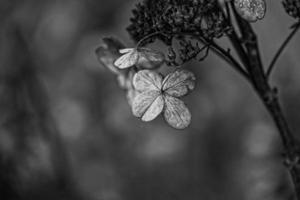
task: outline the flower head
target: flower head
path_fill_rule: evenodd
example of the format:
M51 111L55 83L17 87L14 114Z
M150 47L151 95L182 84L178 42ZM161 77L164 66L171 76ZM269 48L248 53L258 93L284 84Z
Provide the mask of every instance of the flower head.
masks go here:
M190 124L191 118L191 114L187 107L185 106L184 102L177 98L186 95L189 91L194 89L195 83L195 77L193 73L185 70L177 70L163 78L163 76L153 71L147 70L142 70L134 75L133 80L133 84L134 88L138 93L133 100L132 105L132 111L135 116L140 118L144 121L150 121L156 118L160 113L164 112L164 117L168 124L173 127L177 129L181 129L186 128Z
M210 39L221 37L227 29L228 25L225 19L220 6L218 0L145 0L141 3L139 3L133 11L133 15L130 26L127 29L129 33L136 42L147 36L156 32L160 32L161 34L156 35L156 38L161 40L170 46L173 37L182 33L193 33L198 36L209 40ZM150 42L153 38L149 38Z
M235 8L237 12L241 17L250 22L255 22L255 21L263 19L265 15L266 11L266 4L265 0L234 0L234 2Z

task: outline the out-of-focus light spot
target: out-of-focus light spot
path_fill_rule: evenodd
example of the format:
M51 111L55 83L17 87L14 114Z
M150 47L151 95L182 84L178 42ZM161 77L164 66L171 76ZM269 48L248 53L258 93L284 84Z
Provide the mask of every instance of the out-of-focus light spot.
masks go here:
M187 100L188 105L192 107L191 111L192 115L192 121L191 125L192 127L196 127L199 132L204 130L210 125L210 121L213 117L216 111L217 113L218 111L211 100L212 99L208 97L207 93L203 93L199 92L200 93L195 93L194 92L193 97L187 97L193 99L190 103Z
M27 157L27 162L29 168L33 173L36 171L50 171L52 166L51 163L52 162L51 157L51 150L49 146L50 144L44 139L37 137L35 138L29 138L29 141L31 149L32 155Z
M79 181L78 181L81 186L82 189L90 195L93 199L97 199L102 200L102 199L113 200L119 200L121 199L120 192L120 179L115 170L113 166L106 163L102 163L101 162L97 163L88 163L81 171L79 175Z
M37 30L35 35L36 43L39 49L39 52L43 53L48 59L55 59L64 53L65 53L69 46L73 41L77 34L79 30L81 22L80 20L82 9L82 5L76 1L68 1L68 3L57 3L47 8L38 25Z
M3 128L1 128L0 131L0 151L4 156L7 155L7 156L13 153L15 144L12 134Z
M259 157L260 156L264 156L270 154L271 152L274 148L275 143L276 130L271 126L265 123L259 122L257 122L251 126L245 135L246 135L245 142L245 146L246 150L250 155Z
M178 158L184 149L186 143L185 136L181 134L175 133L173 132L175 131L168 131L171 129L161 127L153 129L147 131L147 135L143 142L139 145L137 151L139 155L140 158L143 159L150 161L166 161Z
M59 130L60 132L65 138L70 139L75 139L79 138L80 135L85 126L86 122L86 112L82 106L77 102L73 100L67 98L59 101L53 110L55 119L58 125Z
M88 69L96 72L100 72L101 71L109 73L109 71L99 62L95 52L96 49L100 44L102 41L100 36L99 38L99 34L97 31L97 33L89 35L85 37L83 37L78 46L78 48L75 56L76 60L75 62L84 67Z
M133 117L131 113L130 107L127 102L125 98L125 93L126 92L122 93L124 91L120 91L121 93L120 95L118 94L109 97L104 103L104 108L107 108L107 112L106 119L105 120L107 124L112 125L113 125L114 130L118 133L123 134L128 134L132 135L132 132L131 132L134 127L129 126L136 118Z

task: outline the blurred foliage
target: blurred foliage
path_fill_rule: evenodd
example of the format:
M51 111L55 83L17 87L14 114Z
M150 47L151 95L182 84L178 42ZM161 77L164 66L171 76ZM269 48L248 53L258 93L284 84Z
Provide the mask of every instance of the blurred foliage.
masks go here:
M290 192L287 184L289 180L281 161L281 146L276 129L264 108L246 83L223 62L213 55L201 63L190 63L185 66L195 73L198 81L195 92L185 99L193 114L192 125L184 131L178 131L166 126L161 118L146 124L133 117L123 92L118 86L113 76L99 64L94 51L103 36L112 35L119 37L128 44L132 44L125 30L129 22L130 9L135 2L122 0L0 0L0 7L0 191L0 199L86 199L125 200L212 199L244 199L248 200L267 199L285 199ZM298 57L300 37L297 37L280 60L273 80L280 86L280 94L289 120L296 133L300 131L299 115L300 71ZM267 0L268 10L265 19L253 25L260 39L264 64L268 62L288 31L292 21L283 10L280 2Z

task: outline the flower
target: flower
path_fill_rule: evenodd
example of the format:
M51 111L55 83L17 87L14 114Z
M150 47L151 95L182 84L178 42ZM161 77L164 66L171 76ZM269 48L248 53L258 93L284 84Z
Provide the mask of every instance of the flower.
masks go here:
M265 0L234 0L234 5L237 12L242 18L250 22L255 22L255 21L263 19L265 15L266 11L266 4Z
M96 54L98 59L101 64L116 76L119 87L126 91L126 95L129 105L131 105L133 99L136 94L136 92L133 88L132 81L133 75L135 74L135 70L133 68L129 69L121 69L117 68L114 64L114 61L119 58L121 54L118 49L122 49L125 47L118 39L111 37L108 38L104 38L102 39L102 43L100 45L96 50Z
M122 54L124 54L115 61L114 64L116 66L120 69L125 69L131 67L135 65L144 69L152 69L158 67L162 65L165 59L163 53L147 48L124 48L126 49L121 49L118 51Z
M102 42L95 52L99 62L106 68L110 71L115 74L120 74L120 69L119 69L114 65L114 61L122 55L119 53L119 49L125 48L125 46L117 39L113 37L104 37L102 40Z
M132 111L134 116L138 117L147 122L152 120L156 118L160 113L164 112L164 117L167 123L171 126L177 129L181 129L185 128L190 124L191 118L191 114L187 107L185 106L184 102L177 98L188 94L189 91L194 89L195 83L195 77L193 73L186 70L177 70L172 73L168 74L165 78L161 75L153 71L147 70L141 70L134 75L133 80L133 84L134 88L138 93L133 100L132 105Z

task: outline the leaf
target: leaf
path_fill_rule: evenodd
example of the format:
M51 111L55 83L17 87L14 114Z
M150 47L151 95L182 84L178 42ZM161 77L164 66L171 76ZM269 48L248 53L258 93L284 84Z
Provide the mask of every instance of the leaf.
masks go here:
M139 66L144 69L154 69L161 66L164 63L165 59L164 54L159 51L157 51L147 48L141 48L139 49L138 50L139 54L139 58L137 64Z
M114 63L114 65L118 67L119 69L123 69L128 68L133 66L137 63L138 59L138 53L135 48L130 48L132 49L121 49L120 52L126 52L126 53L117 59Z
M242 18L250 22L255 22L255 21L263 19L265 15L266 11L266 5L265 0L234 0L234 5L237 12Z
M154 90L150 91L147 91L137 94L134 99L132 103L132 111L133 115L137 117L141 117L143 121L150 121L154 119L162 112L164 105L164 101L162 96L159 91L155 91Z
M133 85L136 90L141 92L146 91L153 90L160 91L162 86L162 76L159 74L153 71L147 70L141 70L134 75L133 80Z
M118 39L111 37L106 37L102 39L102 42L95 52L97 56L98 60L101 64L112 72L116 74L118 74L120 73L118 68L114 65L114 61L118 58L120 57L119 49L123 49L125 47L124 46Z
M185 106L184 102L180 100L177 98L167 95L165 95L164 98L165 102L164 113L164 117L168 124L174 128L179 129L183 129L187 127L190 124L191 120L191 114L187 107Z
M196 80L195 76L192 72L185 70L176 70L176 71L167 75L163 81L163 83L162 90L167 94L176 97L180 97L186 95L189 91L194 89L195 85L195 80Z

